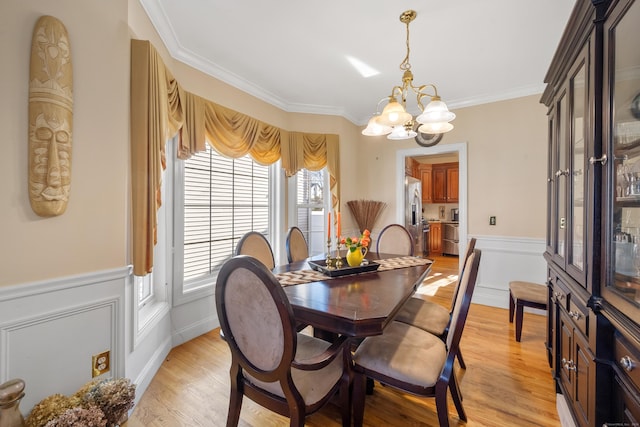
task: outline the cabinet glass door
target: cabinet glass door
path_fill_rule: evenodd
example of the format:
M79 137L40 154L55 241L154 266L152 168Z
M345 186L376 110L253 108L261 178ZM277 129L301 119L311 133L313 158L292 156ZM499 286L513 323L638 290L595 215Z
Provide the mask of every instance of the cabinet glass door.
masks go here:
M556 185L555 213L556 217L554 222L556 227L555 238L556 238L554 255L559 265L564 265L565 261L567 233L566 234L567 216L567 176L569 172L567 157L567 136L567 97L565 92L561 97L557 105L558 123L557 129L558 135L557 158L557 162L555 175Z
M570 77L571 108L570 115L570 152L571 156L570 175L567 182L570 192L570 206L569 241L571 245L567 258L569 272L577 280L584 284L582 278L584 270L586 220L585 215L585 181L586 175L585 134L587 103L587 83L586 54L583 54L583 61L575 68L575 72Z
M605 285L603 289L603 296L624 313L638 322L640 318L640 312L637 308L640 302L640 50L637 45L638 32L637 24L640 20L640 2L620 2L605 25L605 59L609 53L611 59L605 66L605 92L604 105L605 119L604 140L613 156L608 166L606 202L608 206L605 218L607 225L605 236L608 255Z
M557 200L556 199L556 180L555 175L557 154L556 149L557 145L556 120L556 109L552 106L549 111L548 116L548 158L549 158L547 174L547 198L548 202L547 213L547 225L546 251L552 255L555 251L555 243L556 229L555 225Z
M554 262L565 269L577 282L590 290L586 280L586 270L585 266L587 233L586 209L588 205L587 194L587 185L590 175L587 166L587 148L592 140L585 131L589 126L589 90L591 86L589 59L592 45L588 39L583 49L571 68L553 106L549 112L549 120L551 167L549 171L548 186L550 217L550 225L547 237L547 250L552 254Z

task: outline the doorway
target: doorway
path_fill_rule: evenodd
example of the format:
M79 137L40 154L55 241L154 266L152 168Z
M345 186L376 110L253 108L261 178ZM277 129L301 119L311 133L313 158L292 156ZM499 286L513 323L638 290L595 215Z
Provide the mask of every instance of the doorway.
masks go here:
M404 191L405 169L405 161L407 157L417 157L434 155L453 154L457 154L459 165L459 195L458 210L459 226L458 230L459 236L459 240L465 244L460 248L462 254L466 248L467 239L468 216L467 193L468 189L467 180L467 170L468 166L467 151L467 142L439 145L432 147L419 147L397 150L396 169L396 219L398 223L403 223L404 219ZM460 263L465 262L461 258Z

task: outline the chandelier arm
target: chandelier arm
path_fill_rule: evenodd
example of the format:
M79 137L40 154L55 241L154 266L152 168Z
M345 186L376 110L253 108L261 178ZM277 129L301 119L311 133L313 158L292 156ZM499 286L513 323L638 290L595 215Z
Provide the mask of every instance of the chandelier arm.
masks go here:
M381 99L380 99L377 104L376 109L376 115L380 114L380 104L384 101L390 102L389 101L389 97L385 97Z
M400 99L405 99L404 93L406 89L404 86L399 86L397 85L392 88L391 94L389 97L390 100L395 99L398 94L402 98Z
M417 104L421 112L424 111L425 105L423 105L422 100L425 97L431 98L431 96L427 94L420 92L418 92L417 99Z
M435 85L431 84L428 84L420 86L419 92L422 93L424 93L429 96L434 97L439 97L437 89ZM432 95L427 92L425 92L423 91L427 88L432 88L434 93Z

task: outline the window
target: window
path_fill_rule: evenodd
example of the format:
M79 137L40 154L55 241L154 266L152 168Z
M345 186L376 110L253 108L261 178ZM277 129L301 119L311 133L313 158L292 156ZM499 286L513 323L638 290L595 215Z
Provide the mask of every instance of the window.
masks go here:
M138 294L138 307L141 308L146 304L153 299L154 295L154 289L152 285L153 280L152 273L145 276L134 276L137 282Z
M327 179L325 169L318 171L310 171L302 168L295 176L295 182L296 200L294 217L298 228L300 228L308 242L310 256L326 252L326 240L325 199L328 194L328 190Z
M143 276L133 276L132 301L137 301L137 306L134 306L133 315L133 347L136 347L170 309L170 301L168 279L171 269L170 260L171 230L172 225L171 212L172 203L168 195L172 194L172 182L166 178L173 174L173 161L167 161L167 168L162 175L161 197L164 202L157 212L157 243L154 247L154 265L153 272ZM173 147L175 142L169 141L168 147Z
M225 158L207 145L207 150L194 155L188 160L183 162L184 192L183 215L183 256L182 281L184 290L193 289L201 285L204 280L210 283L226 260L233 256L237 243L246 232L254 230L270 237L270 166L258 165L249 155L238 159Z

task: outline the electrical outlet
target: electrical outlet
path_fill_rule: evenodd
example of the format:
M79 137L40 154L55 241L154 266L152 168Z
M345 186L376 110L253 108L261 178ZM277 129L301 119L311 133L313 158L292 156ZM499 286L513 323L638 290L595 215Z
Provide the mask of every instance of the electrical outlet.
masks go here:
M494 216L490 216L490 219L489 224L495 226L496 224L496 217Z
M104 374L110 370L110 351L106 351L92 356L92 378Z

